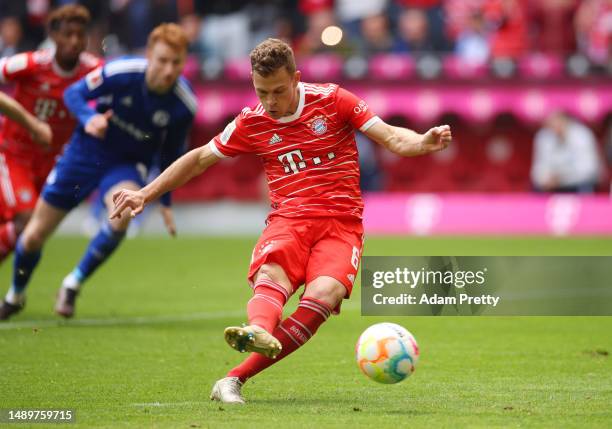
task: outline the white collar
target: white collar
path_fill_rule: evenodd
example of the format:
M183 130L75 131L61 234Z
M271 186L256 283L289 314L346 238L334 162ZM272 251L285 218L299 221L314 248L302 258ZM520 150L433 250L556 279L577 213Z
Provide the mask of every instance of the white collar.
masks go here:
M285 116L278 119L277 122L283 123L287 123L295 120L300 117L304 107L305 101L305 91L302 82L298 83L299 98L299 102L296 110L293 114L289 116Z
M68 71L65 70L60 67L55 58L56 57L53 57L52 66L54 72L59 76L65 78L73 77L76 73L79 66L80 60L81 59L78 60L76 65L72 70Z

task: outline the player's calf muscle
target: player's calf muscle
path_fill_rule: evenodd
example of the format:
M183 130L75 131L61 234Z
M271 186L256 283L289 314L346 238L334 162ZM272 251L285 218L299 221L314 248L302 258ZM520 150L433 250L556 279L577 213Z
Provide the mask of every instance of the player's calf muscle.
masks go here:
M124 181L117 184L110 189L107 193L104 198L105 204L107 208L112 209L114 205L113 200L113 195L118 191L122 189L133 190L139 190L139 185L132 181ZM111 228L115 231L124 231L128 228L131 218L129 215L130 209L128 208L122 212L121 217L117 218L114 218L109 221Z
M16 234L18 235L22 233L31 217L32 217L32 212L30 211L26 211L28 212L24 212L17 214L13 220L13 222Z
M40 224L35 221L31 221L33 222L29 222L22 234L21 238L21 242L23 246L26 251L32 251L40 249L43 245L45 241L49 234L45 233Z
M126 209L122 214L122 216L118 218L114 218L108 221L110 226L113 231L126 231L129 226L130 221L132 216L129 216L130 209Z
M42 198L38 200L37 206L31 218L27 223L20 239L23 246L26 251L32 251L40 249L50 235L64 218L67 212L46 203Z

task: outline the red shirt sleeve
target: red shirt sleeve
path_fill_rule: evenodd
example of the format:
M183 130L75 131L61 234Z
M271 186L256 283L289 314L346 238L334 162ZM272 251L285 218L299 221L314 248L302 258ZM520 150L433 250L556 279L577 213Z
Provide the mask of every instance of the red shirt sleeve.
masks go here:
M233 121L228 124L222 132L212 139L210 143L212 151L219 157L233 157L240 154L250 152L251 148L249 144L248 136L244 128L244 122L243 115L241 112Z
M356 129L358 129L363 132L381 119L372 112L366 102L350 92L342 88L338 88L336 97L336 101L339 118L343 121L348 122Z
M35 63L32 52L25 52L0 59L0 83L18 80L31 75L35 72Z
M80 62L82 66L85 71L84 74L86 74L100 67L104 66L104 60L93 55L87 52L83 52L80 57Z

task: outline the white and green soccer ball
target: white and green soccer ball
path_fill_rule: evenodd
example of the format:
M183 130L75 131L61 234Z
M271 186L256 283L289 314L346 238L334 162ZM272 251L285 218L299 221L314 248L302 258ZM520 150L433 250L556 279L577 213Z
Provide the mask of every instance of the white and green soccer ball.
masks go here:
M392 323L380 323L371 326L365 330L359 338L356 347L356 359L360 369L369 378L379 383L392 384L400 382L411 375L414 371L419 358L419 348L414 336L402 326Z

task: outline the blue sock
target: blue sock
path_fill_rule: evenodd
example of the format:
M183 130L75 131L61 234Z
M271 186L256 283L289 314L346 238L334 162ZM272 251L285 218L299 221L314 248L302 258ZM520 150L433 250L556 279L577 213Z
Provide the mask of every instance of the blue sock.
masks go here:
M114 231L108 223L104 223L96 236L91 241L85 254L73 272L81 283L85 280L111 255L121 242L125 235L125 231Z
M15 250L13 274L13 281L11 291L15 296L23 293L30 279L31 275L39 261L41 256L41 249L33 252L26 252L23 248L21 240L18 240Z

